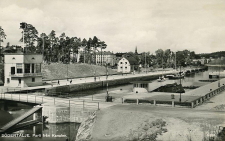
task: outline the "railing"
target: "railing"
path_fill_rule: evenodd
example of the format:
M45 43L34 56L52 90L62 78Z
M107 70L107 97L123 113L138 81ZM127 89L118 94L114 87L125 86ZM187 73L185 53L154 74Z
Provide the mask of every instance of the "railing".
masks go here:
M12 77L21 77L34 76L42 76L42 73L20 73L12 74L10 73L8 74Z
M99 102L88 102L84 100L74 100L59 98L43 96L32 95L26 94L11 94L1 93L0 99L16 101L22 102L33 103L39 104L48 103L55 105L65 106L77 108L86 109L93 109L98 110L100 109L99 104Z

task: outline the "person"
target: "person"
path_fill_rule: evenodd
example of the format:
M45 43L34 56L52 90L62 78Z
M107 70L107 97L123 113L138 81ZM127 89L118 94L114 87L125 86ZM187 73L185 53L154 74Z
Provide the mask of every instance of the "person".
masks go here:
M60 81L58 79L58 85L60 85Z
M72 79L71 78L70 85L72 83Z

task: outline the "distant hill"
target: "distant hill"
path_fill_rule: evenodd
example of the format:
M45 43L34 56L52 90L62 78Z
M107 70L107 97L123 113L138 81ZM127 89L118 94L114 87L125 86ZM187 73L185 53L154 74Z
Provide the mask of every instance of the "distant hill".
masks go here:
M63 64L51 63L53 64L45 65L47 64L42 65L43 79L49 80L66 79L67 77L67 66L68 68L68 78L76 78L87 77L97 75L95 76L104 75L106 74L106 68L103 66L92 65L86 64ZM116 71L109 68L108 69L108 74L117 74L117 72Z

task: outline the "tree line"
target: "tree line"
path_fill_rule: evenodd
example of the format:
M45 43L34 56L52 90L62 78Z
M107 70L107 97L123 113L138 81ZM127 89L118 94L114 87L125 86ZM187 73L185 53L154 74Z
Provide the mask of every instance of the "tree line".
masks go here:
M70 37L63 33L59 36L56 36L56 32L53 30L48 34L44 33L38 34L38 30L31 24L26 24L26 28L24 28L22 32L24 32L22 37L20 38L20 42L24 42L24 52L37 53L43 54L43 60L48 63L51 62L61 62L66 63L73 62L77 62L79 57L80 58L79 62L86 63L91 63L96 64L96 57L95 53L100 50L104 49L107 47L106 43L95 36L92 38L86 39L82 39L78 37ZM138 55L132 52L126 53L131 56L132 56L138 60L139 64L142 64L142 66L153 66L166 68L169 67L174 67L179 65L184 66L191 65L191 60L200 58L200 55L198 55L193 51L186 50L174 52L169 49L163 50L159 49L156 50L154 55L149 52L144 52ZM0 46L4 39L6 39L6 35L3 29L0 26ZM84 52L78 57L78 52L81 48ZM70 53L75 55L71 57ZM9 46L9 44L6 45Z
M83 51L82 57L83 59L79 61L81 62L92 63L96 63L95 60L95 55L91 56L92 52L94 54L101 49L101 50L106 48L107 46L105 42L100 40L98 37L94 36L93 38L89 38L88 40L84 38L82 39L78 37L70 37L63 33L59 36L56 36L56 32L53 30L48 34L44 33L38 34L38 30L31 24L26 23L26 27L24 29L23 27L22 36L19 41L24 43L24 52L29 53L38 53L43 54L43 60L48 63L51 62L64 62L62 63L77 62L78 60L78 52L81 48ZM0 26L0 45L1 47L1 42L3 42L3 38L6 39L6 35L3 29Z

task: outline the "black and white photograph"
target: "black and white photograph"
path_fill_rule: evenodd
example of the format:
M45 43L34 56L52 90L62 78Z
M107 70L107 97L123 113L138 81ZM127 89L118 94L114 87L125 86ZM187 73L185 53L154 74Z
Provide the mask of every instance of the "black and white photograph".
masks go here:
M220 0L0 0L0 141L225 141L225 0Z

